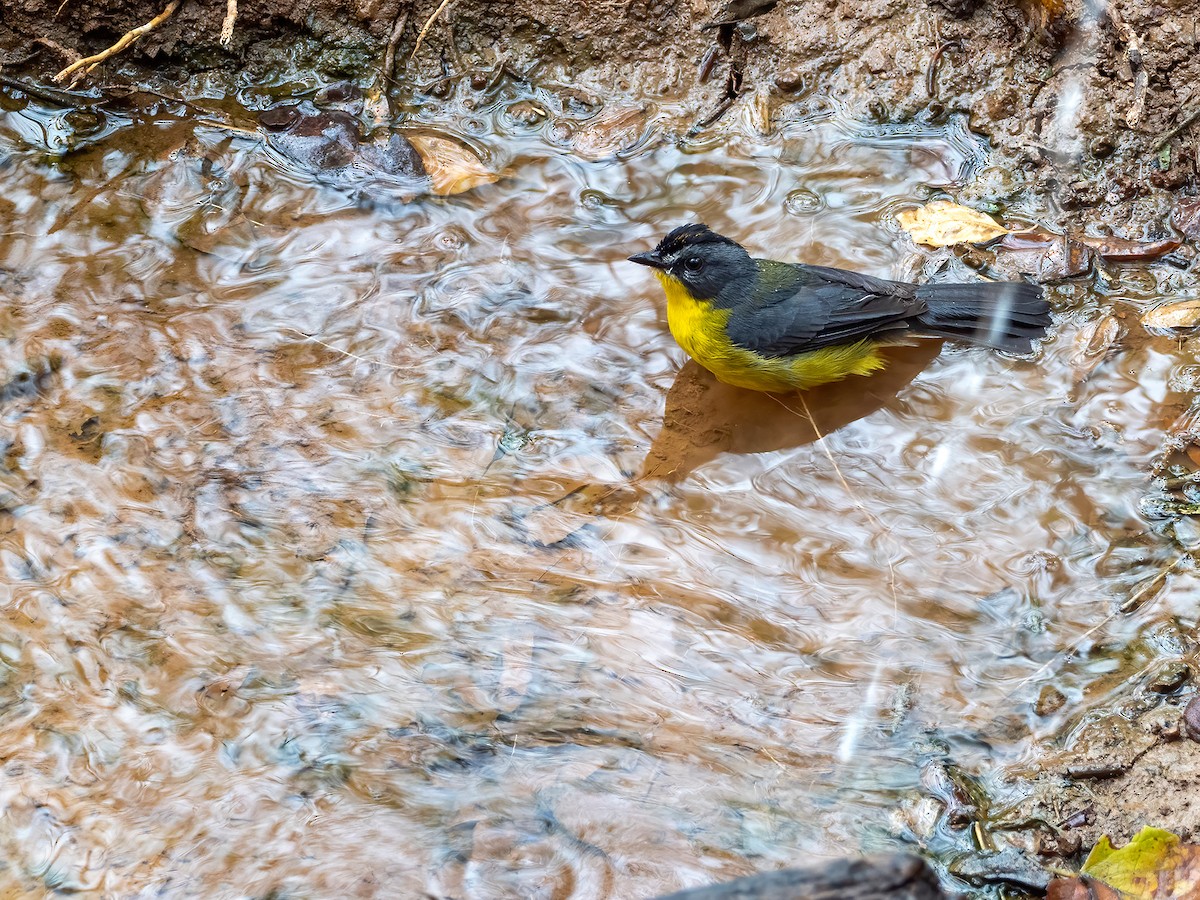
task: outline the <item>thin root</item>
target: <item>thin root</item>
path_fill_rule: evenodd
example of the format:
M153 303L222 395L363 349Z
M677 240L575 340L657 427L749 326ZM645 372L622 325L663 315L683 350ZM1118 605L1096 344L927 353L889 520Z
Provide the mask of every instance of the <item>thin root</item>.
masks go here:
M871 522L882 536L891 533L883 524L858 498L846 479L825 440L825 436L811 412L802 391L797 395L805 416L811 425L818 444L830 463L839 481L852 501ZM889 587L893 605L894 619L898 620L898 597L896 589L896 574L894 562L890 556L887 561L889 569ZM795 413L789 406L773 395L767 394L774 400L790 412Z
M237 0L227 0L227 11L222 26L220 36L220 43L223 47L227 47L231 44L234 29L238 14L238 4Z
M183 0L172 0L162 12L150 21L127 32L113 45L97 54L77 60L54 76L53 80L57 83L61 83L74 74L73 84L91 71L103 62L119 53L138 39L156 28L172 16Z
M393 81L396 51L408 21L409 11L405 8L397 14L386 48L381 75L381 83L386 92L386 84Z
M441 0L440 4L436 8L423 25L418 34L414 48L410 56L410 60L414 57L419 50L423 41L433 24L444 10L453 0Z

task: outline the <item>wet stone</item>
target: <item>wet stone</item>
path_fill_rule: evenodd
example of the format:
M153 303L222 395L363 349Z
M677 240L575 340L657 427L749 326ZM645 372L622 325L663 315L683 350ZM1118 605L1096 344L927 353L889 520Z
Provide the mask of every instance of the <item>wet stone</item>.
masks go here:
M1035 712L1040 717L1045 717L1051 715L1061 709L1066 702L1066 697L1059 689L1052 685L1045 685L1040 692L1035 705Z
M1190 677L1190 667L1181 660L1172 660L1161 666L1152 676L1146 686L1147 690L1159 694L1171 693L1183 686Z
M545 109L532 101L522 100L511 105L507 111L508 118L522 126L531 127L538 124L548 116Z

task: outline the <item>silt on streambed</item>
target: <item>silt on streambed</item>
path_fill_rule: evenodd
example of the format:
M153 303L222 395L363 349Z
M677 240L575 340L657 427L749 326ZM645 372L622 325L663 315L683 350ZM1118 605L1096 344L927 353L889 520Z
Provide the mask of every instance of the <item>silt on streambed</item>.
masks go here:
M554 90L507 77L404 109L397 131L433 134L467 148L499 180L440 198L414 173L344 168L334 175L257 128L263 110L317 98L317 86L262 85L171 99L147 92L84 114L7 89L0 133L3 518L7 623L2 734L5 878L27 893L74 890L114 896L646 896L826 857L917 846L945 868L948 887L1039 885L1035 826L1011 829L1022 792L1003 780L1104 715L1175 709L1188 678L1153 691L1142 673L1193 654L1189 518L1147 510L1157 464L1187 500L1187 441L1165 459L1166 435L1191 403L1195 374L1187 342L1143 333L1140 313L1195 289L1189 256L1123 266L1096 258L1087 272L1049 284L1059 324L1032 361L949 347L900 350L889 372L806 395L824 441L793 402L733 391L685 361L668 334L655 285L624 258L679 222L700 219L759 253L915 280L1004 274L1008 248L920 250L899 231L896 212L948 195L1034 228L1057 220L956 116L937 124L869 125L819 96L726 117L715 130L674 141L654 114L582 107ZM1123 614L1118 608L1164 572L1166 581Z

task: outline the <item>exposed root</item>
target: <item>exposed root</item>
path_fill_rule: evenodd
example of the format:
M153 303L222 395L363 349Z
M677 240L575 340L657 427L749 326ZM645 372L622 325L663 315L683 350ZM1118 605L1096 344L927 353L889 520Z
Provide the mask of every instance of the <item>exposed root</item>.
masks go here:
M409 8L402 8L397 14L386 48L381 74L381 82L385 85L394 80L395 59L398 46L408 21L409 13Z
M113 45L97 54L80 59L65 68L54 76L53 81L61 83L73 75L72 84L80 80L103 62L119 53L142 36L152 31L168 19L178 8L182 0L172 0L162 12L150 21L127 32Z
M423 25L418 34L414 48L410 56L410 60L414 57L419 50L423 41L433 24L439 16L453 0L442 0Z
M238 4L237 0L227 0L227 8L220 35L220 44L226 48L231 44L234 29L238 14Z

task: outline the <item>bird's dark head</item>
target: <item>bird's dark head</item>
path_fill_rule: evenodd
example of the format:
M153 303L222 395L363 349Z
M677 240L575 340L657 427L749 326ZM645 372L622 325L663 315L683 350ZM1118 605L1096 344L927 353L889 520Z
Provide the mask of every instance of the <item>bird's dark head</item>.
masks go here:
M753 260L741 246L732 240L713 232L701 224L689 224L674 229L651 251L637 254L628 258L634 262L652 267L668 289L672 286L668 279L684 287L694 299L714 301L728 288L734 289L725 295L742 296L752 285L757 271Z

